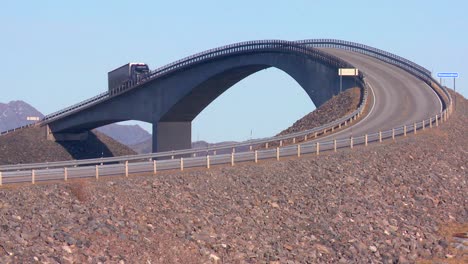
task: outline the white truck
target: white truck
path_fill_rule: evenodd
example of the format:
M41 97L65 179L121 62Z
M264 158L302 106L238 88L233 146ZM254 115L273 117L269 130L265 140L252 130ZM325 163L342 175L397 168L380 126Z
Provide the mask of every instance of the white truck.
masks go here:
M120 87L124 82L131 81L136 82L145 74L149 73L149 68L147 64L143 63L128 63L118 68L113 70L108 73L108 88L110 93L120 92L115 90Z

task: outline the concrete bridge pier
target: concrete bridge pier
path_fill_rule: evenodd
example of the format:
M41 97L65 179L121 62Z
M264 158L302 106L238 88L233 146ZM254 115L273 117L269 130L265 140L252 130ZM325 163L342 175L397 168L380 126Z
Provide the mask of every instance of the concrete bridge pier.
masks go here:
M183 122L157 122L153 123L152 146L153 152L161 152L174 150L187 149L191 149L191 122Z

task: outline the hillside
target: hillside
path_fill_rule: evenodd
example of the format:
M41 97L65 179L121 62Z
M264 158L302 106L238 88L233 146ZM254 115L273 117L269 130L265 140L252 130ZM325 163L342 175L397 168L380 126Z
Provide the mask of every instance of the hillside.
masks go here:
M94 263L321 263L467 263L467 248L460 239L468 233L467 187L468 141L468 101L458 96L456 114L438 128L383 143L320 155L310 155L278 161L265 161L258 164L248 163L213 168L161 173L154 176L109 179L97 182L93 180L0 189L0 212L1 231L0 263L31 262L35 257L39 262L60 263L67 262Z
M111 124L97 128L98 131L103 133L110 137L127 146L131 146L151 139L151 134L149 133L138 125L129 125Z
M351 113L357 109L359 105L361 93L359 88L352 88L344 91L338 95L335 96L313 111L297 121L293 125L279 133L278 135L284 135L288 134L302 131L315 128L324 125L340 118L346 115Z
M43 114L33 107L25 102L20 100L16 101L12 101L6 104L0 102L0 132L6 131L12 129L26 125L35 122L33 121L28 121L26 117L37 117L42 118Z
M45 138L43 128L37 128L33 127L16 131L0 137L0 165L5 164L44 162L61 161L67 160L117 156L134 154L136 153L124 145L97 131L91 132L87 140L82 142L75 141L63 142L56 142L50 141Z

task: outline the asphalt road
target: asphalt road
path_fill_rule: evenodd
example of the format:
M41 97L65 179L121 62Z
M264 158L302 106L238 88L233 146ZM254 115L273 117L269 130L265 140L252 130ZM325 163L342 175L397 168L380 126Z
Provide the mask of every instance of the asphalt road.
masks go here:
M338 57L352 64L366 74L366 79L372 88L369 96L374 98L375 102L370 113L358 123L346 129L329 136L323 137L320 140L327 138L346 138L353 135L358 136L391 129L406 124L410 124L417 122L435 115L442 111L442 105L440 99L432 89L424 82L405 71L397 67L360 53L330 48L319 48L322 50Z

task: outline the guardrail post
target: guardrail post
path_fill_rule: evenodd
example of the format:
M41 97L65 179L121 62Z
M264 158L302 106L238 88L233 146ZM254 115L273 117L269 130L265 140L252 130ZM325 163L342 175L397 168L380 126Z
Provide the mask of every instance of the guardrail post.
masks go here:
M99 178L99 169L97 164L95 167L95 177L97 181Z
M283 142L284 141L280 140L279 145L280 147L283 146Z
M320 144L318 141L316 144L316 155L319 155L320 151Z
M265 148L268 149L268 143L269 142L265 143Z
M438 115L436 115L435 119L436 127L438 127Z
M337 141L338 140L334 139L334 152L337 152Z
M347 124L347 120L345 120L344 125L345 127Z
M365 146L368 146L368 136L369 135L365 134Z
M301 155L301 146L299 143L297 146L297 157L300 157Z
M206 157L207 168L210 169L210 157L208 154Z
M432 117L430 117L429 124L429 128L432 128Z
M182 172L184 168L184 164L182 156L180 159L180 169Z
M338 126L339 129L341 129L341 122Z
M308 138L306 134L304 137L304 141L307 141L307 137Z
M235 147L232 148L232 153L235 153Z
M258 152L259 151L255 150L254 157L255 163L258 163Z
M172 154L171 159L174 159L174 155L173 156Z
M382 140L382 131L379 131L379 141L381 144Z
M404 135L406 138L407 134L407 128L405 124L404 126Z
M324 136L326 133L327 129L324 129L323 134Z
M31 170L32 182L32 184L35 184L35 170L33 170L35 169Z
M276 159L279 161L280 158L279 153L280 155L279 148L278 146L276 149Z
M392 140L395 140L395 130L396 129L392 128Z
M157 171L157 169L156 160L153 160L153 174L156 175Z
M127 178L129 174L128 171L128 161L125 161L125 175Z
M253 150L253 146L251 144L249 147L250 152L251 151Z
M68 172L66 167L64 167L64 181L67 181L68 179Z
M4 185L3 184L2 173L0 170L0 186Z
M234 153L231 153L231 166L234 166Z
M422 120L422 130L425 130L425 120Z
M293 144L297 143L296 142L296 138L294 136L293 140Z
M314 138L317 138L317 132L314 133Z
M350 148L353 149L353 137L351 137L350 140Z
M417 134L416 123L415 124L414 122L413 127L414 134Z
M331 127L331 132L334 132L334 126Z
M213 155L216 155L216 150L214 150L213 153Z

